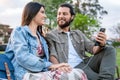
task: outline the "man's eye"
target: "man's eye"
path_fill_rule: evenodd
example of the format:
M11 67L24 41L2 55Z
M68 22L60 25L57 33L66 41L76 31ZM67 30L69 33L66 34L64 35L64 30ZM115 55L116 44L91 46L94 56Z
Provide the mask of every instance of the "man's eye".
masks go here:
M67 15L67 13L63 13L63 15Z

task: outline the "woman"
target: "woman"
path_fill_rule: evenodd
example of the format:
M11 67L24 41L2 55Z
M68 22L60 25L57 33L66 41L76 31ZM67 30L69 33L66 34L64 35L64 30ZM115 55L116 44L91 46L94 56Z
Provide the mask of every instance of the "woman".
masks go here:
M12 33L7 46L6 51L5 51L7 56L11 59L15 69L15 75L17 80L39 80L50 80L48 79L52 80L53 76L61 70L61 71L67 72L71 70L71 69L67 63L57 64L53 64L50 62L49 61L48 47L44 38L42 35L42 25L46 24L45 23L46 16L44 8L44 5L40 4L36 2L29 2L25 7L22 15L22 19L21 26L14 29ZM58 68L65 67L64 70ZM49 69L53 71L48 71ZM56 78L55 76L54 80ZM63 74L62 72L60 73ZM58 76L57 74L56 76ZM46 71L48 72L45 72Z

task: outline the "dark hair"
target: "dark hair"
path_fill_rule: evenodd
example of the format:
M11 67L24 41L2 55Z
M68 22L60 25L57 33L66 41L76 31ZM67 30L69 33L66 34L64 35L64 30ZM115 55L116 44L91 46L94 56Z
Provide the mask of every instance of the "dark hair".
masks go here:
M21 24L22 26L29 25L34 17L35 17L41 8L42 7L46 8L45 7L45 6L37 2L30 2L27 4L26 5L23 11L22 15L22 19ZM43 27L39 26L38 25L37 29L42 35L42 28Z
M71 15L75 15L75 12L72 6L73 5L71 5L67 3L64 3L59 6L60 7L68 7L70 10Z
M41 7L43 7L45 6L37 2L30 2L27 4L26 5L23 11L22 16L22 20L21 24L22 26L27 25L29 25L32 20L36 15L39 11Z

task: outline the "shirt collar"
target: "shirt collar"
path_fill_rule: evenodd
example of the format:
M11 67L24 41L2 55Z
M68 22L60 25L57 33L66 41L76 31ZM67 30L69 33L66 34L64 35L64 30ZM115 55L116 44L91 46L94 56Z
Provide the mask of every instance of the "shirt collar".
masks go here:
M59 32L57 33L67 33L65 32L60 28L58 27L55 29ZM70 30L69 29L69 31L70 31Z
M63 30L58 27L57 26L56 31L59 33L67 33L63 31ZM69 29L70 34L74 34L75 31L70 29L70 31Z
M30 33L31 35L31 32L28 26L26 25L24 26L22 26L26 32Z

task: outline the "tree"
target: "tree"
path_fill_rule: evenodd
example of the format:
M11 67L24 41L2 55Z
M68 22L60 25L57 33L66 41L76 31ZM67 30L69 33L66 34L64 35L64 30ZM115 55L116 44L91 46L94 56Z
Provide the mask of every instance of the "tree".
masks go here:
M87 15L82 15L84 14L77 13L74 19L73 24L74 25L73 29L77 29L76 28L80 30L84 33L89 37L94 33L95 30L96 32L96 27L99 27L99 24L97 20L91 17L91 18Z
M67 2L65 3L69 3L72 4L75 9L76 14L77 12L75 19L73 20L75 20L73 24L73 28L75 29L79 29L83 32L87 34L88 36L92 34L91 33L95 31L96 29L96 28L100 27L99 19L97 18L102 18L103 13L104 14L107 14L107 10L106 12L101 5L100 5L98 0L44 0L46 1L42 0L32 0L34 1L38 1L44 4L45 6L46 4L46 13L49 19L49 24L47 24L51 27L49 28L55 28L53 27L57 25L56 18L57 11L59 4ZM87 21L82 21L85 20ZM91 30L88 30L89 29Z
M85 1L81 0L76 0L75 5L74 3L75 11L75 12L79 13L77 14L76 15L74 22L74 28L75 28L79 29L89 37L92 35L90 34L93 34L97 29L98 28L100 27L100 23L99 19L102 19L102 16L108 13L107 12L107 11L103 9L104 8L100 5L98 0L83 0Z
M102 18L103 14L104 15L109 13L105 10L104 9L99 3L99 0L76 0L75 6L76 10L75 8L76 12L83 14L88 15L91 17L98 18Z

